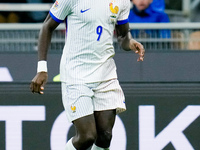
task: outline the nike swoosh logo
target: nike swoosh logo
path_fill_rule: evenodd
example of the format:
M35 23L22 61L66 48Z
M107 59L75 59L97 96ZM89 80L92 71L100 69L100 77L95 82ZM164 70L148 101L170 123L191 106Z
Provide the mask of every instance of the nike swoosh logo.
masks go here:
M82 10L79 12L83 13L91 9L92 8L87 8L89 9Z

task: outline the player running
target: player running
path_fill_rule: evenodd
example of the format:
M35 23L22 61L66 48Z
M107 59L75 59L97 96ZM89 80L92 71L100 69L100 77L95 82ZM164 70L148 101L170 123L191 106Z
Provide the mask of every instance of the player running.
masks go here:
M142 44L133 39L129 31L128 17L130 9L130 0L57 0L52 7L49 14L44 22L39 35L38 50L38 56L39 58L37 72L36 76L34 77L30 86L32 92L43 94L44 86L47 80L47 52L50 44L52 33L61 22L67 22L67 39L64 47L60 65L60 71L62 86L62 97L64 108L65 108L68 120L74 124L76 131L76 135L69 140L66 145L65 150L85 150L91 146L92 146L92 150L104 150L109 149L112 136L112 130L115 120L116 114L120 113L126 110L124 95L117 78L116 67L113 57L115 53L113 45L113 33L115 28L116 30L118 40L122 48L126 50L132 50L139 55L138 61L143 61L145 51Z

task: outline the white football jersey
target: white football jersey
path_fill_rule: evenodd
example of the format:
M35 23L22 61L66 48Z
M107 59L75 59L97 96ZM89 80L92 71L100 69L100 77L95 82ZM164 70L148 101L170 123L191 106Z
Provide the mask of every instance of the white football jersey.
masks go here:
M112 79L117 78L116 69L115 63L113 59L114 53L115 55L113 44L113 35L114 29L116 24L124 24L128 22L128 17L130 9L130 0L57 0L54 4L50 10L50 14L53 19L58 22L62 22L67 20L67 39L63 51L60 67L61 81L70 84L88 83L105 81Z

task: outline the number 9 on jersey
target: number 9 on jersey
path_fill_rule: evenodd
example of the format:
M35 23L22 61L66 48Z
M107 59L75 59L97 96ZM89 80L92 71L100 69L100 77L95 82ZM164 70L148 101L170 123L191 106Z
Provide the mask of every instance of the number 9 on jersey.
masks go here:
M102 33L103 28L101 27L103 26L99 26L96 28L96 32L98 35L97 41L99 41Z

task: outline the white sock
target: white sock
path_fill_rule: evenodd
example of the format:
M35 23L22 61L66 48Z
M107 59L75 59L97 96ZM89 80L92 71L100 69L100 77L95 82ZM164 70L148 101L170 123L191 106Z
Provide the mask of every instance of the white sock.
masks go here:
M77 149L73 146L72 141L72 137L67 143L65 146L65 150L75 150Z
M94 144L93 145L91 149L92 150L109 150L109 148L103 148L99 147Z

